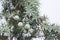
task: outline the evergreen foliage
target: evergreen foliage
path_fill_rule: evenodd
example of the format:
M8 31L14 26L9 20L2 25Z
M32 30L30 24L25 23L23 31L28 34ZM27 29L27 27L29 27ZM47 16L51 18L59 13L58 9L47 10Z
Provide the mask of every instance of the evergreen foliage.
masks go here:
M35 35L39 29L35 29L38 28L37 25L39 25L37 20L39 19L39 12L38 12L38 0L5 0L5 1L3 5L4 6L3 14L2 14L6 19L7 22L6 22L7 23L6 26L2 27L2 29L3 31L1 32L3 34L3 37L4 35L10 37L10 40L12 40L13 37L16 37L18 40L30 40L32 37L37 37ZM4 30L3 30L4 27ZM33 30L31 31L31 30ZM5 24L4 25L5 25ZM7 27L6 26L7 26ZM2 32L3 32L3 33ZM6 32L6 33L5 33ZM8 35L7 35L8 34Z
M49 24L47 20L47 17L45 16L40 16L39 13L38 9L39 5L39 1L38 3L39 0L5 0L3 3L4 10L3 11L1 18L2 20L2 16L7 20L6 21L3 25L2 23L2 27L0 27L0 39L3 40L13 40L13 37L16 37L17 39L18 40L30 40L34 37L36 37L36 32L37 34L40 30L41 31L42 28L42 32L43 31L45 36L45 40L60 40L60 26L52 24ZM39 28L39 26L40 26L40 27ZM11 39L8 39L9 38Z

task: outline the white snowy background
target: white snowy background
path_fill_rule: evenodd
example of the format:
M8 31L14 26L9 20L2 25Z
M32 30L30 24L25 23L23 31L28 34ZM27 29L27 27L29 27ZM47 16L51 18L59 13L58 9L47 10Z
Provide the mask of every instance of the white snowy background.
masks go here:
M41 14L44 14L48 16L49 17L49 21L52 23L58 24L59 26L60 22L60 0L40 0L41 4L41 8L40 11L41 9Z

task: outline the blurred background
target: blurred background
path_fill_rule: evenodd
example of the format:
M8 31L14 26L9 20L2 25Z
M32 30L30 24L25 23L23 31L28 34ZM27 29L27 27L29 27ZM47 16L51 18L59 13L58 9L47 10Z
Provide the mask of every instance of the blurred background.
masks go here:
M41 7L40 11L41 9L41 12L42 16L44 14L48 16L49 17L49 21L52 23L58 24L59 26L60 22L60 0L42 0L40 1L41 5L40 3Z

